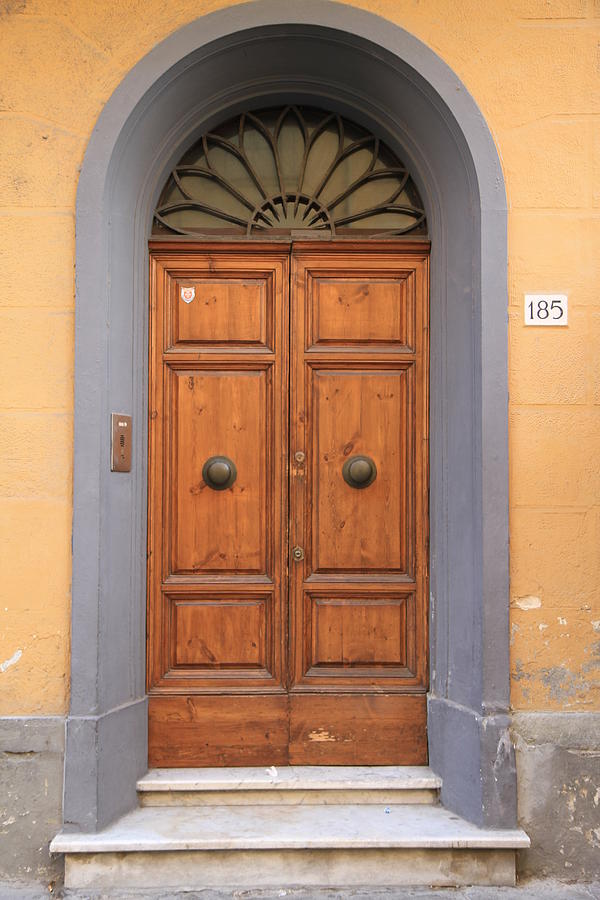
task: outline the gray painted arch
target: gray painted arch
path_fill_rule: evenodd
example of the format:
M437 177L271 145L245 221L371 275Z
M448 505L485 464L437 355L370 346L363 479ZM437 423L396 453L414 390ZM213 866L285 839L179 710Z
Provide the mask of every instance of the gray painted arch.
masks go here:
M508 734L508 531L506 201L501 167L489 130L473 99L447 65L416 38L380 17L331 0L255 0L199 18L163 41L132 69L107 103L90 138L81 173L77 199L75 413L71 710L67 722L64 823L86 831L101 827L135 804L135 779L146 767L145 633L147 282L147 244L155 200L170 168L204 127L259 103L311 102L338 110L379 133L405 158L425 199L431 232L431 685L428 722L431 765L444 777L443 803L481 825L514 825L516 794L514 756ZM132 413L135 420L132 473L110 473L109 412Z

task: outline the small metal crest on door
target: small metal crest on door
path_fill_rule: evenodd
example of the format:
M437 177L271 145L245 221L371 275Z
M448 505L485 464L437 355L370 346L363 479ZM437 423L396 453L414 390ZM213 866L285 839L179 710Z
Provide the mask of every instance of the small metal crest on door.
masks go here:
M188 304L192 302L195 297L195 287L182 286L180 292L181 299Z

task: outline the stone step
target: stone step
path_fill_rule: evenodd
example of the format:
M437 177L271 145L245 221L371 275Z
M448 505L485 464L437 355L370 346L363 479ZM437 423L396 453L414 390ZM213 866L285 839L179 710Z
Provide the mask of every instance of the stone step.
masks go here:
M97 834L60 833L51 844L51 852L66 854L65 879L66 888L172 888L195 890L214 887L243 889L302 886L425 885L454 886L473 884L504 885L515 883L515 849L529 846L528 837L520 830L483 830L437 805L336 804L332 805L282 805L139 808Z
M292 766L276 768L249 767L245 768L152 769L138 781L137 786L141 806L252 805L303 804L414 804L437 804L441 779L427 767L377 766L373 767L325 766Z

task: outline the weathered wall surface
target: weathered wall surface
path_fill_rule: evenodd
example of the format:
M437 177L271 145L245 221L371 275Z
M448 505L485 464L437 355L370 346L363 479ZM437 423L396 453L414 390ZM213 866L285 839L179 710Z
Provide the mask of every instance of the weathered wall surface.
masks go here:
M0 880L6 875L25 881L41 880L50 888L61 876L60 860L49 856L48 840L62 825L62 801L64 738L64 721L62 717L22 717L0 718L0 841L2 849L0 871Z
M598 879L598 849L600 842L600 714L593 713L583 717L576 713L517 713L513 720L513 735L515 739L518 773L518 796L520 821L532 840L531 849L520 852L519 869L522 876L549 876L581 881Z
M366 0L355 4L396 22L429 45L463 80L487 119L502 158L509 200L511 548L512 698L520 773L520 811L535 840L537 821L567 830L572 844L600 854L599 832L570 820L569 786L598 762L580 734L589 734L590 713L600 710L600 467L597 461L600 430L600 7L598 0L501 0L483 5L477 0ZM130 68L161 39L190 20L230 3L187 0L168 5L156 0L0 0L0 125L3 151L0 166L0 565L0 716L61 716L68 705L75 205L78 174L90 133L105 102ZM569 328L544 330L523 327L523 292L556 291L569 293ZM546 855L548 871L576 878L579 864L572 849ZM569 764L563 785L554 782L563 762L536 767L538 746L557 747ZM598 813L598 795L586 783L575 804L586 822ZM569 713L569 727L547 742L550 719L536 717L541 713ZM561 799L552 818L539 799L541 791ZM533 850L524 864L526 872L543 863ZM538 769L546 783L528 777Z

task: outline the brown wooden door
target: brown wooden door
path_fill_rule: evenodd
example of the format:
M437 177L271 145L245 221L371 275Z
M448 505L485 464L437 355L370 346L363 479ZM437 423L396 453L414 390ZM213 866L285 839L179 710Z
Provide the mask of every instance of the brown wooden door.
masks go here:
M428 258L425 244L392 242L205 245L157 242L151 246L151 348L148 631L149 759L156 766L321 764L421 764L426 762L427 614L427 455ZM214 457L225 457L224 474L236 477L227 487L212 483L205 464ZM369 476L368 483L353 483L351 474ZM355 457L367 458L357 470ZM351 466L350 484L343 476Z

